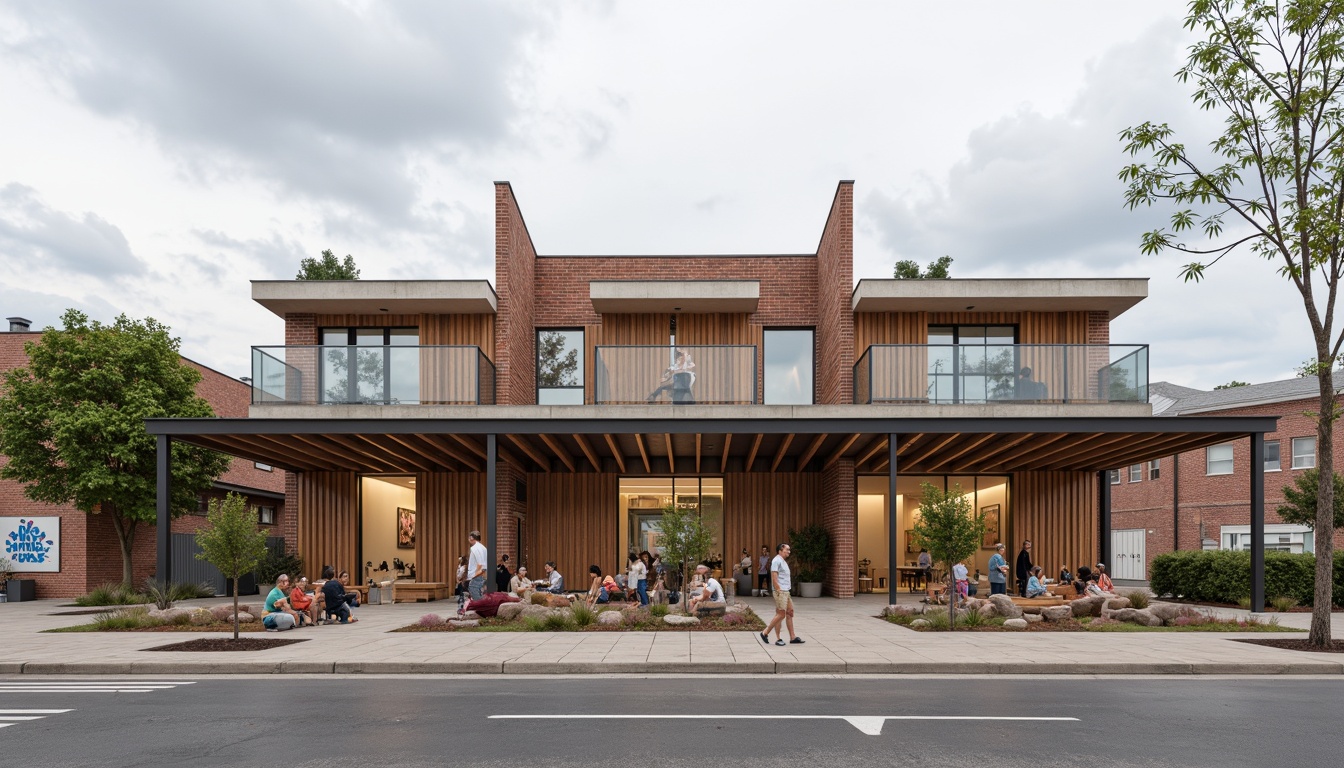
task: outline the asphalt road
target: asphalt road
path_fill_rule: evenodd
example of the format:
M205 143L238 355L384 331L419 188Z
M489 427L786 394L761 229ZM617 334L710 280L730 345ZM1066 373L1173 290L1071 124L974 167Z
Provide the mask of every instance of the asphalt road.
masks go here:
M1344 681L1331 679L1005 679L734 677L676 678L197 678L100 680L95 691L77 680L0 677L0 766L413 766L529 766L646 768L650 766L886 766L1146 766L1338 766L1339 703L1344 700ZM886 719L882 718L972 717L1077 718L1044 720ZM545 715L549 719L499 719L497 715Z

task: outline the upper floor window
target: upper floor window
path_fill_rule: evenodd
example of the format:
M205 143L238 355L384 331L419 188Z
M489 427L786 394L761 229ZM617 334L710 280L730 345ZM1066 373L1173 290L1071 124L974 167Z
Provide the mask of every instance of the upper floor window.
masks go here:
M273 472L273 466L271 465L260 462L254 462L254 467L259 470L269 472Z
M258 523L264 525L274 525L276 509L274 506L255 506L258 518Z
M1148 476L1149 480L1157 480L1160 476L1160 459L1153 459L1148 464Z
M1018 360L1015 349L1017 330L1012 326L958 325L935 325L928 328L929 401L935 403L979 403L995 400L1017 399Z
M810 329L766 329L764 333L764 403L769 404L814 404L814 331Z
M580 329L538 329L537 334L537 404L544 405L584 404L584 331Z
M1229 443L1206 447L1206 475L1227 475L1233 473L1233 445Z
M321 397L323 403L418 403L420 399L420 371L419 336L417 328L379 328L331 327L321 329L322 357Z
M1292 469L1308 469L1316 466L1316 437L1311 437L1292 438Z
M1121 471L1118 469L1113 469L1108 471L1108 480L1111 485L1119 485L1121 482Z
M1128 479L1130 483L1136 483L1142 481L1143 477L1143 468L1141 464L1134 464L1129 467L1129 477Z
M1277 439L1272 441L1265 441L1264 446L1264 471L1269 472L1281 471L1280 447L1280 443Z

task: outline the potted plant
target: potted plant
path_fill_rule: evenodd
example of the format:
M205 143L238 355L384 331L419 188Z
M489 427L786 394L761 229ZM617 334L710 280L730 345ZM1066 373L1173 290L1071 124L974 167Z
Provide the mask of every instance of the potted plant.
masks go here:
M272 551L267 553L256 567L254 574L256 578L260 595L265 596L274 588L277 577L281 574L290 575L293 580L302 572L303 564L302 559L295 554Z
M830 535L828 530L820 524L811 524L799 530L789 529L789 539L793 560L798 564L795 578L799 585L799 597L820 597L830 553Z

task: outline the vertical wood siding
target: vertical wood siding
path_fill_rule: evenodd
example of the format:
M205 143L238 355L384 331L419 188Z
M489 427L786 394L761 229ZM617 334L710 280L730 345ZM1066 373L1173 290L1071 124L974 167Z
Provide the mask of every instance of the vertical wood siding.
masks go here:
M363 570L357 560L357 546L360 533L358 510L359 501L358 476L352 472L305 472L296 474L298 493L297 523L298 553L303 559L310 578L319 578L322 565L332 565L337 571L350 570L353 584L362 578Z
M768 474L764 473L732 473L724 476L724 527L725 569L737 562L744 547L752 554L753 574L761 545L769 546L772 557L776 544L787 541L787 533L790 528L798 529L809 524L821 522L821 475L817 473Z
M1091 472L1021 472L1014 474L1011 492L1011 540L1008 555L1013 557L1025 538L1033 541L1032 562L1044 568L1046 575L1054 578L1064 564L1072 571L1078 566L1095 564L1098 558L1098 520L1096 474Z
M467 532L478 529L484 535L486 527L485 475L481 473L421 473L417 475L416 494L417 514L416 552L417 575L420 581L455 583L457 558L467 553ZM493 565L498 553L491 551L488 576L493 579ZM486 544L493 549L493 543Z
M618 527L617 513L618 495L618 476L614 474L581 473L577 474L528 474L528 515L527 519L529 570L536 578L543 578L542 564L549 559L555 561L570 590L581 591L588 587L587 572L589 565L598 564L606 573L616 566Z

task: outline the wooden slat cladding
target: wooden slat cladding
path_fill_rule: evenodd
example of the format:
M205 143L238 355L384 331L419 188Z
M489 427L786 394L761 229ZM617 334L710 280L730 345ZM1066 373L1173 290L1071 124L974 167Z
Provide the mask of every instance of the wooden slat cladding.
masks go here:
M422 315L416 314L400 314L380 313L378 314L322 314L316 315L316 323L319 329L335 327L363 327L372 328L395 327L420 327Z
M414 314L391 314L381 313L374 315L361 314L329 315L316 315L316 323L319 328L338 327L407 327L420 329L420 345L471 345L480 347L491 360L495 358L494 316L485 314L461 315Z
M927 330L929 325L1016 325L1018 329L1018 344L1088 344L1088 312L1070 312L958 312L860 313L855 315L856 354L860 354L872 344L927 344Z
M298 553L303 558L307 574L312 578L319 578L322 565L332 565L338 572L343 569L351 572L353 584L361 579L363 572L357 559L358 538L360 534L358 475L352 472L303 472L296 475L298 492L297 529Z
M1011 492L1011 521L1010 562L1024 539L1033 541L1032 562L1045 568L1045 573L1053 578L1065 564L1070 570L1097 562L1098 528L1096 472L1020 472L1014 474Z
M468 553L467 532L477 529L484 534L486 527L485 475L481 473L419 473L417 477L416 494L417 514L416 557L418 580L454 583L458 557ZM493 562L489 572L493 579Z
M713 399L714 393L740 392L742 388L735 384L752 377L750 360L754 360L755 376L754 388L755 402L761 402L763 381L763 326L750 323L748 313L729 314L686 314L678 316L677 340L679 345L748 345L756 348L751 358L725 355L720 356L723 361L732 360L731 365L718 366L718 370L698 367L696 386Z
M754 568L761 545L769 546L772 557L777 544L786 541L789 528L799 529L809 524L821 522L821 473L760 474L732 473L724 476L724 545L725 565L737 562L744 547L751 553Z
M670 313L652 313L648 314L603 314L601 324L585 326L585 403L594 403L597 358L595 347L607 345L668 345L670 337ZM605 371L606 376L616 376L618 371ZM654 382L658 381L655 373Z
M587 570L590 565L597 564L606 572L616 566L618 527L617 509L619 488L618 475L580 473L576 474L529 474L527 478L528 498L528 568L536 578L543 578L545 560L554 560L566 580L566 588L581 592L588 587Z

